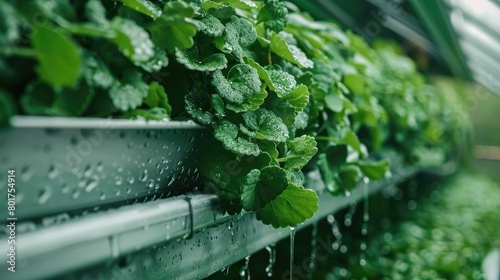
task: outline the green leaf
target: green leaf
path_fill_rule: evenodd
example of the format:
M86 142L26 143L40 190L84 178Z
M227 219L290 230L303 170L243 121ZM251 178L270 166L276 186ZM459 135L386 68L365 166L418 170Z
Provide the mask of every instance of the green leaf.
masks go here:
M76 17L75 9L69 1L70 0L35 0L33 1L29 1L35 3L40 12L48 18L58 23L58 24L69 21L75 21ZM27 5L24 2L23 5Z
M314 191L298 186L292 184L288 184L287 188L275 199L269 203L264 208L257 210L256 215L257 219L262 221L265 224L270 224L275 228L294 227L312 217L314 213L318 210L318 197Z
M385 177L385 176L389 170L390 166L390 161L386 159L385 160L381 160L376 162L364 162L362 161L358 162L358 166L360 167L361 171L364 175L370 179L379 179Z
M336 195L340 193L342 190L342 186L339 178L337 173L331 169L330 168L326 155L326 154L323 153L318 156L317 164L318 168L319 171L326 190L332 194Z
M363 152L361 149L361 144L358 137L357 136L352 130L347 130L349 131L346 131L342 139L340 140L341 142L350 146L356 151L361 153Z
M244 60L246 63L256 69L259 76L261 80L263 80L270 90L274 91L275 90L272 82L267 72L264 67L263 67L249 57L245 57Z
M1 1L0 4L0 45L5 45L12 46L20 37L20 31L19 29L21 24L21 20L13 6L7 1Z
M157 120L161 120L170 119L169 113L168 113L166 109L162 108L153 108L149 109L136 109L129 112L123 115L123 117L132 119L136 119Z
M10 118L14 113L14 105L11 99L7 93L2 89L0 89L0 128L4 127L9 125Z
M228 62L224 54L219 53L210 55L200 61L198 53L198 49L195 45L193 48L181 51L177 48L175 52L177 61L182 64L186 66L186 68L193 70L202 71L213 71L222 69L226 68Z
M266 71L275 91L280 97L285 96L291 92L296 86L296 82L294 77L291 75L281 70L277 70L266 67Z
M159 17L160 17L162 13L161 9L151 2L147 0L115 0L121 2L126 6L136 11L146 15L150 17L155 20Z
M270 140L270 141L285 142L288 137L288 130L286 126L281 119L272 112L262 108L260 108L254 111L249 111L245 112L242 116L244 120L245 126L248 130L254 132L256 138Z
M295 171L285 170L287 175L287 179L290 180L288 181L294 185L299 186L303 185L305 178L303 172L299 170Z
M24 93L21 97L21 105L25 113L32 115L72 116L80 116L86 111L94 95L94 91L84 83L82 83L74 89L70 88L63 88L56 91L54 88L46 84L37 81L32 83L27 86Z
M243 184L241 198L244 210L249 211L255 211L263 207L268 203L273 200L287 188L288 183L285 171L277 166L264 167L262 170L255 169L248 173Z
M295 109L295 113L297 114L302 111L309 102L309 93L308 89L305 85L301 84L299 86L295 88L292 92L284 96L284 100L285 98Z
M169 62L168 57L166 51L155 46L153 49L154 53L152 57L147 61L143 62L136 62L135 64L143 69L148 72L157 72L168 65Z
M241 187L245 174L234 154L224 149L220 142L212 141L207 144L211 149L204 149L201 154L200 167L200 174L204 177L207 189L206 190L207 192L217 194L221 201L226 211L231 214L241 213L242 207L240 196L241 196Z
M156 81L149 84L148 91L147 95L143 102L151 108L155 108L157 107L165 110L165 114L169 117L172 110L168 100L168 97L162 85L161 85ZM159 112L158 110L155 112Z
M238 155L252 155L257 156L260 152L259 148L256 144L249 142L249 141L238 136L238 127L229 121L223 120L218 124L214 125L214 137L218 140L222 142L224 148Z
M239 64L232 67L229 72L226 80L220 70L215 71L212 77L212 84L216 89L217 93L226 100L232 103L241 104L251 98L255 94L260 92L261 83L257 71L249 65L243 64Z
M282 38L276 33L272 32L269 38L271 42L270 48L272 52L284 59L297 65L304 68L313 68L314 64L298 47L294 45L290 45Z
M265 86L261 86L261 90L260 92L253 95L250 99L246 101L241 104L230 104L232 103L227 104L227 108L232 111L238 113L239 113L251 110L255 110L257 109L264 103L265 99L268 95L267 91L265 90Z
M237 14L236 13L234 8L223 3L218 3L213 1L207 0L209 1L204 1L202 4L202 8L208 12L210 14L215 17L219 19L230 19L233 15Z
M302 135L302 136L286 142L287 143L288 151L284 159L285 161L285 169L290 170L299 170L303 168L311 159L317 152L318 150L316 146L317 144L314 138L310 136L306 135Z
M213 94L212 97L211 102L212 100L212 106L218 119L221 120L224 116L225 115L224 108L224 103L222 99L219 95Z
M361 171L359 167L354 165L344 165L339 172L339 178L341 179L343 187L350 191L354 189L357 185L362 176Z
M362 94L366 92L366 88L365 90L366 85L365 78L360 75L356 74L350 74L348 75L344 75L343 79L343 83L348 87L350 91L355 93Z
M270 164L273 165L279 166L279 164L277 161L277 159L279 155L275 142L264 140L260 140L262 141L257 141L257 145L259 146L260 150L269 155L270 157Z
M148 95L148 85L142 81L142 76L139 72L133 71L128 71L124 76L120 83L115 83L108 93L111 98L115 107L124 112L139 107L142 103L143 99Z
M221 50L226 53L231 53L239 60L237 61L243 62L243 47L246 47L254 43L257 37L256 31L251 23L247 20L236 16L232 16L230 22L226 23L225 28L225 33L223 37L219 37L214 40L215 45Z
M196 33L196 25L194 20L192 19L194 15L195 11L193 7L183 1L173 1L165 4L163 14L152 23L149 27L151 33L152 39L156 46L165 49L170 53L174 53L176 47L182 50L187 48L191 48L194 44L193 37Z
M199 123L205 125L213 124L216 121L213 115L208 111L210 110L209 106L211 101L208 95L197 93L192 93L185 96L185 106L186 110L191 116L195 120Z
M206 14L205 16L200 19L197 28L198 26L198 31L203 33L211 37L217 37L222 36L222 35L224 31L225 27L221 22L220 20L213 16L209 14Z
M80 76L82 69L82 61L79 47L59 30L45 26L41 26L37 28L37 32L33 32L31 36L31 42L34 48L37 59L39 63L36 68L36 71L41 80L55 86L74 86Z
M125 57L126 57L135 64L139 66L150 63L155 58L155 51L154 46L147 31L133 21L131 20L119 17L115 17L111 23L111 28L116 31L116 36L110 39L119 49ZM159 53L156 60L159 61L164 61L166 56Z
M253 1L249 0L213 0L213 2L220 3L225 3L232 7L242 9L247 9L256 8L257 6Z
M88 85L104 89L109 89L115 82L116 84L116 79L111 73L107 67L102 60L96 57L90 55L85 57L85 61L84 76Z
M87 19L92 23L98 26L105 27L109 27L109 22L106 16L106 11L101 2L102 1L96 0L91 0L86 2L85 7L85 14Z
M288 11L286 7L283 3L278 0L266 0L264 5L259 12L257 16L257 20L260 24L260 22L264 22L266 28L275 32L280 32L285 28L287 21L287 17Z
M329 92L325 97L325 101L326 107L333 111L338 113L342 111L343 107L343 103L339 96L334 92Z
M265 105L264 103L264 108L272 112L281 119L286 126L289 127L293 125L295 121L295 109L287 100L283 98L279 98L275 93L271 93L267 99Z

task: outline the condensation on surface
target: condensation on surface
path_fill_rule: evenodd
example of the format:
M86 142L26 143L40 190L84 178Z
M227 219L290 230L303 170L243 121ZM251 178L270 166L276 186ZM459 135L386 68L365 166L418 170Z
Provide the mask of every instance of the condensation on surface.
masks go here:
M17 199L17 218L28 219L54 215L60 212L91 210L92 207L112 203L131 203L149 201L164 197L169 193L194 187L200 178L197 169L197 155L207 138L206 131L199 129L130 129L116 130L112 129L57 129L21 128L0 132L0 136L11 144L0 147L1 163L17 171L16 196L22 199ZM0 190L5 188L4 180L0 180ZM0 218L5 217L6 213L2 213Z

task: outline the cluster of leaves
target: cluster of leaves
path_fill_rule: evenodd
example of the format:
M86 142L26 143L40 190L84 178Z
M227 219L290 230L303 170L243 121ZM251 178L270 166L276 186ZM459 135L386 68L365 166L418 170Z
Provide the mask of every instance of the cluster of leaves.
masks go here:
M398 227L393 233L382 233L369 243L365 254L366 266L360 266L358 258L349 258L349 265L344 270L347 274L340 273L338 268L332 271L325 279L446 279L484 279L482 264L485 258L490 251L500 246L500 239L497 234L500 221L498 202L500 198L500 186L490 179L478 175L465 173L455 178L440 188L434 197L439 198L432 201L428 201L420 205L417 211L402 223Z
M388 175L389 160L376 160L374 152L391 145L409 156L414 149L436 147L441 144L442 135L450 130L440 112L444 105L435 89L425 84L410 60L391 48L372 49L359 37L349 32L345 33L332 23L315 22L291 4L273 0L258 1L244 0L193 0L189 1L141 0L100 1L96 0L26 0L0 2L0 69L1 75L0 104L3 119L17 111L33 115L141 117L148 119L191 119L213 129L214 141L203 155L200 171L207 183L207 191L218 194L229 213L255 212L258 219L275 227L294 226L311 217L318 208L318 198L315 191L303 187L304 175L302 171L313 158L321 173L327 190L335 194L351 191L362 178L377 179Z

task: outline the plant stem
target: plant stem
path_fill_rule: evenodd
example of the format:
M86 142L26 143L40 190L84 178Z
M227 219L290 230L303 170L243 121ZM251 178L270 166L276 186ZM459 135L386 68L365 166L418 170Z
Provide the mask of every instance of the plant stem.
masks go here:
M7 48L0 48L0 54L2 54L8 56L13 56L11 55L26 57L35 57L36 55L35 51L33 49L27 48L5 47Z
M315 140L322 141L329 141L338 142L339 140L338 138L326 136L317 136L316 135Z

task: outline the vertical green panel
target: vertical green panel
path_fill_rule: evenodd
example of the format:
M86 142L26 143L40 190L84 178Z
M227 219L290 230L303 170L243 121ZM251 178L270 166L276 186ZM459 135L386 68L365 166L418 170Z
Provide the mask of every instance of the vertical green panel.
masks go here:
M412 5L423 23L424 23L430 34L438 46L444 58L455 76L465 79L470 80L471 76L462 51L459 45L453 28L451 24L449 14L445 6L442 1L430 0L411 0Z

